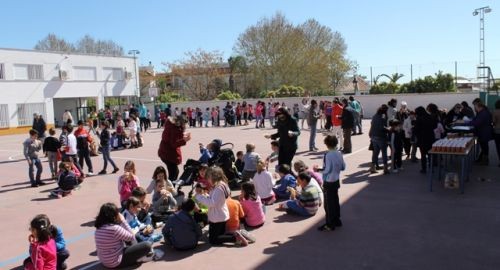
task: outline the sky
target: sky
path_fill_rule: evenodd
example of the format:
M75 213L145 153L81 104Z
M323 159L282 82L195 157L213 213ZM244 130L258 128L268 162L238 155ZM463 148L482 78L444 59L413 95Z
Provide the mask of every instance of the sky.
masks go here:
M50 32L74 42L87 33L101 39L111 39L123 46L126 51L136 49L140 51L139 62L146 65L150 60L158 71L163 69L162 62L169 62L184 58L186 52L198 49L222 51L226 57L233 55L233 48L239 35L263 18L273 16L276 12L280 12L296 25L312 18L342 34L348 46L347 56L359 64L359 73L370 78L370 66L373 76L383 73L404 73L406 81L410 79L413 69L413 78L435 73L439 70L454 73L456 60L458 76L475 77L479 58L479 17L471 15L475 8L489 5L493 10L485 18L486 64L491 65L496 78L500 78L500 2L492 0L421 0L417 1L401 0L353 0L349 1L331 0L308 1L304 0L229 0L197 1L193 0L161 1L146 0L140 1L123 0L49 1L28 0L24 1L3 1L0 10L0 16L3 22L10 22L1 29L0 48L13 48L30 49Z

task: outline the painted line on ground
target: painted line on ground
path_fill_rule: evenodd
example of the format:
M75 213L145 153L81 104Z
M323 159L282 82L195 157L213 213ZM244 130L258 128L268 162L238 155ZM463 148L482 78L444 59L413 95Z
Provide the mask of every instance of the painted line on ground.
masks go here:
M3 261L0 261L0 268L4 268L4 267L21 261L30 256L29 255L29 254L30 253L26 252L19 255ZM66 244L68 245L81 240L89 237L90 236L94 235L94 231L90 231L83 233L66 239Z
M368 146L362 148L358 150L357 150L354 152L344 155L345 158L346 156L346 158L358 153L365 151L367 148L368 150Z
M95 266L100 264L100 261L95 261L97 262L94 262L84 267L78 269L80 270L84 270L93 268Z
M133 160L140 161L157 162L161 162L161 160L159 159L145 159L141 158L125 157L119 157L113 156L110 158L114 159L125 160Z

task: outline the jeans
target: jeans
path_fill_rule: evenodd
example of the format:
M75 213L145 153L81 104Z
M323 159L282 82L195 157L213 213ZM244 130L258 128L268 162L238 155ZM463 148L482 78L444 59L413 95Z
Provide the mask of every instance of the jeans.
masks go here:
M422 145L420 146L419 146L421 158L421 170L424 172L426 172L427 168L427 159L429 150L432 148L432 145Z
M41 161L39 158L31 158L31 164L29 164L29 176L31 184L35 184L41 181L41 176L43 169ZM37 170L36 174L36 178L35 179L34 172L34 168L35 166Z
M82 168L83 170L84 164L84 160L88 167L88 171L91 173L93 172L93 168L92 163L90 157L90 153L88 149L88 148L86 149L78 150L78 161L81 169Z
M108 162L112 165L114 169L117 169L117 167L114 161L111 159L110 154L110 147L108 146L106 147L102 147L101 151L102 153L104 163L103 170L104 172L107 168Z
M316 135L317 131L317 124L316 122L312 122L310 126L310 134L309 145L309 149L312 150L316 147L315 144Z
M129 266L135 265L137 264L137 260L149 254L152 250L152 243L147 241L145 242L137 243L130 246L124 248L122 258L122 260L120 264L117 268L123 268Z
M57 163L58 163L57 158L57 152L47 151L47 154L49 165L50 170L52 174L56 174L58 170Z
M324 194L325 200L324 207L326 215L326 223L328 227L332 228L340 222L340 205L339 200L338 191L340 187L340 180L333 182L324 182L323 186L324 190Z
M298 214L296 215L308 217L312 216L304 207L300 206L296 200L288 200L286 203L287 208L287 213L294 214Z
M256 128L259 128L260 124L261 124L262 116L258 115L260 116L256 116Z
M60 270L64 268L62 267L66 260L69 258L70 254L68 250L66 249L64 249L57 252L57 268L55 269Z
M380 152L382 152L383 163L385 167L386 165L387 167L387 159L388 161L387 154L387 149L388 145L386 140L383 138L376 137L372 137L371 140L373 145L372 160L372 164L378 164L378 157Z
M343 131L344 140L343 149L345 153L349 153L352 151L352 147L351 138L352 128L345 128L341 131Z
M223 243L230 242L236 242L235 236L231 234L225 234L226 230L226 223L225 221L223 222L219 222L215 223L209 222L209 243L213 245L219 245Z
M178 165L175 163L170 162L163 159L161 160L166 164L168 173L168 179L173 182L177 180L179 173Z

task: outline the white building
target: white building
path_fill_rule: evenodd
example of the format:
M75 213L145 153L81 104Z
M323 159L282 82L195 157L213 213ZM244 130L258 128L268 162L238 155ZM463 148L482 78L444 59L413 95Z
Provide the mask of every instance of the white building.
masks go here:
M6 134L26 131L32 125L33 113L37 112L43 115L49 126L62 122L62 115L65 110L70 110L76 122L77 117L86 118L82 115L87 113L86 100L93 97L96 101L97 109L104 109L104 97L117 97L138 96L138 81L136 77L137 71L136 64L133 57L120 57L96 55L88 55L0 48L0 92L3 93L0 102L0 134Z

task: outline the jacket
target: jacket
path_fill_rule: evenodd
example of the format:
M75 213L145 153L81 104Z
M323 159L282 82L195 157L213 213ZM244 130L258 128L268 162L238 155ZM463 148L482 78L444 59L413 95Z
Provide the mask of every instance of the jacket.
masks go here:
M298 127L297 120L292 117L290 119L283 121L278 121L277 126L278 132L272 135L271 134L271 139L275 140L279 138L279 143L280 141L279 148L282 149L297 149L297 141L299 134L300 136L300 131ZM290 131L294 132L294 136L290 137L288 133Z
M26 265L25 269L30 270L55 270L57 263L57 256L56 245L54 239L50 239L44 243L37 242L31 243L30 247L30 251L31 262Z
M417 146L422 147L431 148L435 140L434 130L437 126L437 121L433 118L432 118L428 113L424 112L420 114L417 113L417 117L415 121L414 129L413 130L415 135L417 139Z
M40 119L35 119L33 122L32 128L36 130L38 133L38 135L40 138L45 137L45 131L47 130L46 125L46 124L43 118L38 118Z
M383 118L381 114L376 114L372 117L371 124L371 125L369 133L369 137L372 138L381 138L386 139L387 137L387 131L386 126L387 128L387 122L385 118Z
M482 110L478 112L471 122L467 123L470 125L475 127L475 133L478 138L478 141L485 142L487 142L493 139L493 133L494 133L492 125L492 116L488 109L484 108Z
M102 130L100 134L100 146L104 148L106 148L110 146L110 134L108 129L106 128Z
M167 119L158 151L158 156L163 160L173 163L178 164L182 164L182 156L180 147L186 145L186 141L184 140L184 136L182 128L177 126L168 119Z
M343 107L339 104L333 104L331 119L333 127L334 126L340 126L342 125L342 121L341 118L338 118L342 115L343 109Z
M354 109L350 108L349 106L345 106L342 112L341 119L341 125L342 129L346 129L353 128L354 126Z
M44 140L43 147L43 151L46 152L57 152L61 147L61 143L57 138L50 136Z
M180 211L174 214L169 217L162 231L162 232L167 243L171 245L175 248L181 250L187 250L195 248L197 246L198 242L202 235L201 227L197 224L193 217L188 213L184 211Z
M87 150L89 146L89 142L90 144L92 142L92 138L88 131L86 130L82 127L83 128L79 128L74 131L74 134L77 139L77 149L80 150Z
M23 144L23 153L25 157L27 160L39 158L38 152L41 150L42 150L42 144L40 140L34 140L30 138L29 138L25 140Z

